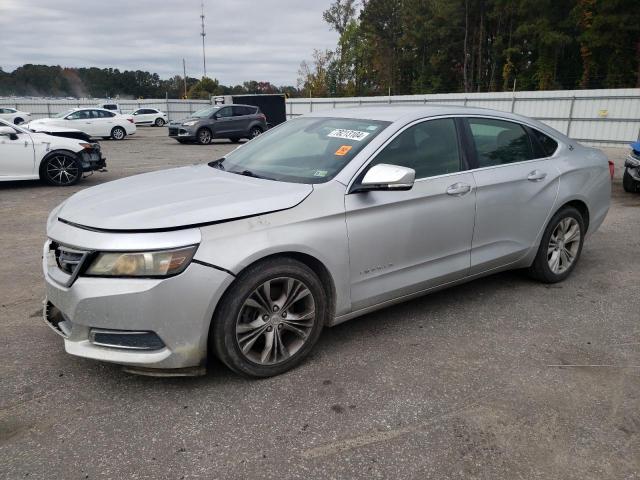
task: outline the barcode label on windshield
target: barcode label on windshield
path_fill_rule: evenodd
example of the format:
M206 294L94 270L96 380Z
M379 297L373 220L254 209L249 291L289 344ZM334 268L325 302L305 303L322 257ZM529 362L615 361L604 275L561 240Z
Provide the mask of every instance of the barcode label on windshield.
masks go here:
M361 141L371 133L361 131L342 129L336 129L327 134L328 137L345 139L357 141Z

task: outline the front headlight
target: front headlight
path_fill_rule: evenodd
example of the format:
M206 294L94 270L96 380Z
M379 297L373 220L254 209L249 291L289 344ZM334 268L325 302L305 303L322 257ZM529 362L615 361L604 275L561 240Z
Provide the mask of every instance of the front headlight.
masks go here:
M196 124L198 122L196 121L189 121L182 124L184 126L192 126Z
M167 277L179 274L185 270L190 263L197 248L197 244L192 246L171 250L140 252L117 252L99 253L84 274L90 276L125 277Z

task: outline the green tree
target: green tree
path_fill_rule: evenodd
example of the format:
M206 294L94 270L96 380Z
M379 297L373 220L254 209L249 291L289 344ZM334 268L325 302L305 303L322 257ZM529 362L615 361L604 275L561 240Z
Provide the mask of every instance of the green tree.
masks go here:
M218 95L222 93L220 87L219 83L217 79L212 79L207 77L203 77L200 81L191 87L188 92L188 99L209 99L213 95Z

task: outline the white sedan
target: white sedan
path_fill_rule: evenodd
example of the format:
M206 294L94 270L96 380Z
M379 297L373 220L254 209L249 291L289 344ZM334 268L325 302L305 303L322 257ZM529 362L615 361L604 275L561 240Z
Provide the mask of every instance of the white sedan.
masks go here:
M31 117L30 113L20 111L13 108L5 107L0 107L0 118L8 121L17 125L30 121Z
M103 169L107 166L98 143L92 143L76 138L70 138L64 135L83 135L79 132L71 130L67 131L54 127L50 128L52 134L37 133L0 119L0 181L28 180L39 179L55 186L69 186L78 182L85 173Z
M154 125L158 127L162 127L168 122L168 118L167 114L163 112L156 109L150 108L139 108L132 113L133 118L136 125Z
M75 108L59 114L54 117L34 120L29 123L29 128L33 128L37 130L43 130L47 127L51 126L77 129L93 137L111 138L115 140L122 140L128 135L133 135L136 131L136 126L132 116L128 115L120 115L105 109L99 108Z

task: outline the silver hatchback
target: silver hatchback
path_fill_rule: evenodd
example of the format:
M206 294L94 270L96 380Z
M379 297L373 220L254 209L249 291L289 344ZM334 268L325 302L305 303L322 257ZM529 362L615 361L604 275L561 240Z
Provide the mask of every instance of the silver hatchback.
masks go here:
M48 324L63 337L69 354L126 365L128 371L159 375L201 374L211 353L237 373L258 377L277 375L295 366L310 352L324 328L409 298L507 269L526 268L534 278L544 282L562 282L576 266L585 239L600 226L609 208L611 186L607 159L600 151L585 147L535 120L497 111L442 106L342 109L315 113L286 122L214 162L130 177L81 191L53 210L48 220L43 264L47 289L44 315Z

